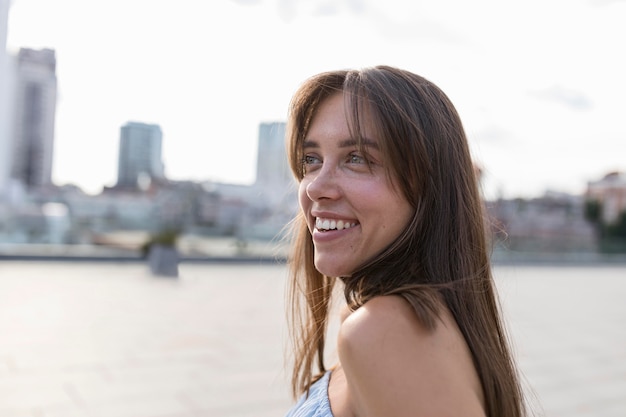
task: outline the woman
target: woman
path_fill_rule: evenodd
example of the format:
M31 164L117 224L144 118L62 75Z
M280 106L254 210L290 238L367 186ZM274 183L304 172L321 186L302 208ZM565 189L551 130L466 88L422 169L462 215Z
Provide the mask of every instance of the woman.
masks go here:
M522 393L500 317L491 274L481 200L465 134L457 112L445 94L432 83L413 73L390 67L381 66L362 70L322 73L307 80L296 93L291 103L288 127L288 150L291 167L299 183L300 212L294 223L294 245L290 265L292 333L295 351L292 387L300 399L287 416L381 417L386 416L468 416L511 417L524 415ZM337 337L338 363L328 370L324 358L326 331L334 285L342 285L348 307Z

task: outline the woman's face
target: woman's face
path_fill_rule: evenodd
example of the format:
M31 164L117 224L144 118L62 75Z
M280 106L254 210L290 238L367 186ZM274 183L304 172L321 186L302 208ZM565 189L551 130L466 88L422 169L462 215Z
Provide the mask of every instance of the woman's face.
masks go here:
M364 128L365 144L363 153L358 150L355 139L351 137L345 110L343 93L336 93L321 103L313 119L303 145L303 163L305 172L299 188L299 199L315 248L314 261L316 268L325 275L336 277L350 275L360 266L378 254L396 239L409 223L414 210L404 196L393 188L391 179L387 178L386 172L378 146L378 138L373 136L373 129L366 124Z

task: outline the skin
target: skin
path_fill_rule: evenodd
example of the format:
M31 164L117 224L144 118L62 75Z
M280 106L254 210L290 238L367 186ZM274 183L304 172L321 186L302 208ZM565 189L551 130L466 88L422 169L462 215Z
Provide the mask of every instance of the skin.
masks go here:
M332 410L335 417L377 417L381 416L408 417L450 417L454 416L485 417L482 388L465 341L456 323L447 310L443 309L441 319L434 331L427 330L404 299L396 296L382 296L372 299L345 319L341 326L338 341L339 364L331 376L329 395Z
M366 154L360 153L351 137L344 107L344 97L340 92L331 96L321 104L312 122L304 144L304 159L305 174L300 184L299 193L300 206L306 216L308 227L312 235L315 248L315 267L326 276L340 277L348 275L366 261L379 253L393 241L407 225L414 211L406 199L394 188L383 167L381 154L377 148L377 139L371 135L371 130L365 125L365 135L369 142L365 149ZM331 226L333 221L341 226L341 230L320 230ZM321 223L316 226L316 219L328 220L328 224Z
M481 385L465 341L449 311L442 305L438 325L432 331L425 328L407 302L398 296L381 296L372 299L343 320L338 337L339 363L334 367L329 385L329 397L334 417L485 416ZM387 178L381 156L376 147L377 139L369 134L373 131L365 126L365 137L372 142L366 148L366 155L360 153L351 139L345 114L343 94L338 93L325 100L314 117L304 144L306 172L299 187L299 201L315 244L315 267L324 274L337 277L346 276L380 252L398 237L413 215L413 209L405 198L394 189L392 179ZM350 227L326 231L333 221ZM326 219L328 223L316 222L317 218Z

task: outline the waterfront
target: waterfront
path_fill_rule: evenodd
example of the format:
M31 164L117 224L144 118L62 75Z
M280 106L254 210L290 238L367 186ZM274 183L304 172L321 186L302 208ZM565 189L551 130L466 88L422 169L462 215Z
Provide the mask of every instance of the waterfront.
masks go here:
M291 404L283 362L286 333L284 308L285 266L273 264L182 263L178 279L151 277L144 262L59 262L7 261L0 263L0 417L51 417L80 416L111 417L283 416ZM517 265L495 266L496 280L522 372L537 396L535 414L553 417L625 416L626 408L626 265L594 265L584 266Z

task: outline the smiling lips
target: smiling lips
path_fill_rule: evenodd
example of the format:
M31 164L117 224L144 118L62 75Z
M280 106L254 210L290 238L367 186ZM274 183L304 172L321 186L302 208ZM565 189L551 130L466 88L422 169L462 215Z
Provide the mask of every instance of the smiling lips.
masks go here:
M316 229L320 231L339 230L347 229L356 226L357 224L356 222L352 222L345 220L340 220L320 218L316 218L316 222L315 225Z

